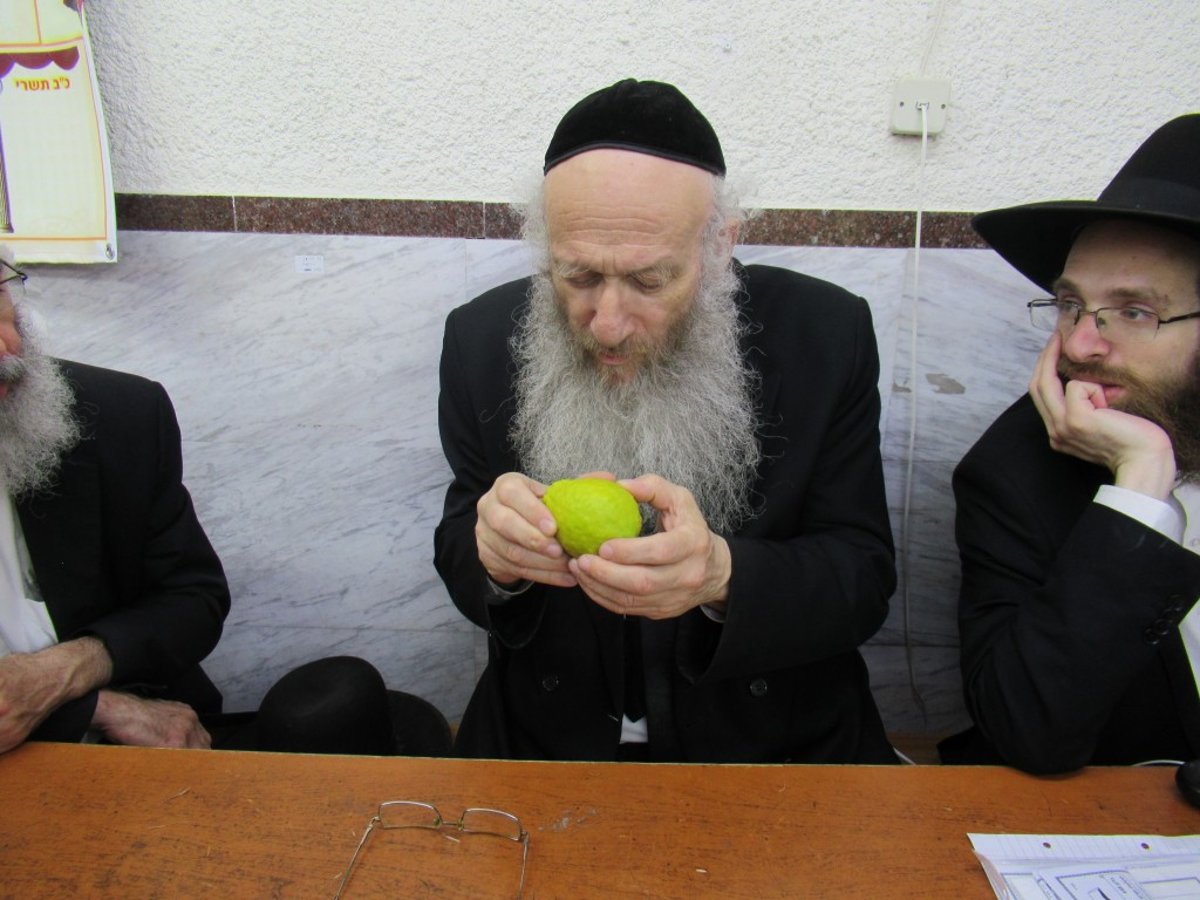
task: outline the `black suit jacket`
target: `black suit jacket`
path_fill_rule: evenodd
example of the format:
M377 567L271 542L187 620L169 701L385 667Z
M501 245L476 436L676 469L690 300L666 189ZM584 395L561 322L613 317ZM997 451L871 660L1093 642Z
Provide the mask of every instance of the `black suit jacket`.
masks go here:
M91 634L104 642L113 660L112 687L186 702L201 713L220 712L221 695L198 665L218 641L231 601L222 567L197 518L182 479L180 433L172 406L163 386L140 377L65 361L60 362L75 394L75 413L82 424L83 438L64 458L52 488L17 503L19 517L39 587L60 641ZM89 724L95 703L95 693L64 706L34 736L77 741Z
M763 461L755 487L760 514L728 538L733 564L726 623L713 623L699 608L662 623L640 619L651 759L725 761L894 762L869 686L867 671L857 648L881 626L894 585L894 561L879 447L878 357L868 304L833 285L778 268L740 265L743 311L755 327L744 343L744 355L762 376ZM508 437L514 394L508 341L526 302L526 280L500 286L452 312L447 319L442 357L439 421L443 447L454 474L435 539L435 562L457 607L472 621L489 631L489 661L459 729L457 750L468 756L612 760L617 752L624 693L622 619L591 602L582 591L538 586L503 605L493 605L474 541L475 504L501 473L522 469Z
M981 734L953 740L943 755L947 762L1004 762L1037 773L1064 771L1090 764L1122 764L1157 759L1189 759L1200 754L1200 700L1177 626L1200 595L1200 557L1121 513L1092 501L1098 486L1112 481L1106 469L1051 450L1044 424L1027 395L1000 416L956 468L953 481L957 505L956 531L963 573L959 610L963 678L967 705Z

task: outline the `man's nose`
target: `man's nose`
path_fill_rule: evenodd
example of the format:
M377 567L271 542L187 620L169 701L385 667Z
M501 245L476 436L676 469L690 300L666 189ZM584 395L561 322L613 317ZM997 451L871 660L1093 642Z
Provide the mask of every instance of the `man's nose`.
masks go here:
M1106 356L1112 347L1101 330L1096 315L1092 313L1082 312L1075 326L1063 334L1063 352L1071 361L1080 362Z
M589 326L592 335L602 345L610 348L618 346L630 335L629 319L626 314L622 286L618 280L606 278L598 289L595 305L595 311Z

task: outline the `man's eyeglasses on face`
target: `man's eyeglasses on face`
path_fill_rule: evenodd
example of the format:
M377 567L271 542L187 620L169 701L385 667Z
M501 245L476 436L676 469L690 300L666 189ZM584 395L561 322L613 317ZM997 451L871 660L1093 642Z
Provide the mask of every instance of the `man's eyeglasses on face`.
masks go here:
M505 811L488 808L475 807L464 810L457 820L446 820L434 805L419 801L399 800L380 803L376 814L368 823L339 884L334 900L342 897L356 864L371 834L377 827L382 830L397 829L423 829L431 831L451 830L463 834L499 837L522 845L521 872L516 894L517 899L522 896L529 850L529 834L516 816Z
M1200 317L1200 311L1164 318L1149 310L1134 306L1105 308L1088 310L1081 304L1074 301L1048 298L1031 300L1027 305L1032 324L1041 330L1050 331L1058 330L1065 335L1071 332L1083 316L1093 316L1098 330L1109 340L1129 343L1150 341L1156 336L1159 326Z
M5 291L14 302L21 300L24 293L24 285L28 278L27 274L19 270L4 260L0 260L0 290Z

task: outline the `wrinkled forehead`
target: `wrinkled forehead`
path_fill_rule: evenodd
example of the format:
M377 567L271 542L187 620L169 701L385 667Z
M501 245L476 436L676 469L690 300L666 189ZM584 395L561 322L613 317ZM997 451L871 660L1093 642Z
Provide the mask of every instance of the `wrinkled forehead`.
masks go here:
M552 241L567 235L586 235L587 239L599 243L624 243L641 235L677 243L691 242L701 232L713 208L714 196L712 174L690 165L636 152L611 149L600 149L581 154L557 166L546 175L544 197L548 228Z

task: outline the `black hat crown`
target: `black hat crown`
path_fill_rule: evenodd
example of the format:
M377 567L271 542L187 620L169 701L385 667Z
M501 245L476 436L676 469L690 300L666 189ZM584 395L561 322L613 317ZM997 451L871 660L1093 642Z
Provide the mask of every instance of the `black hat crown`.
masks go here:
M1188 114L1165 123L1144 141L1095 201L1056 201L1030 204L980 213L971 220L977 232L1006 260L1035 283L1048 290L1062 272L1068 253L1080 229L1098 220L1114 218L1130 218L1161 225L1200 239L1200 114Z
M317 659L293 669L277 681L265 694L253 726L252 745L254 749L282 752L428 756L448 756L451 746L451 729L438 709L415 694L387 689L380 673L366 660L346 655Z
M1151 215L1163 217L1178 217L1184 221L1200 222L1200 113L1177 118L1165 124L1144 142L1099 196L1098 204L1146 212Z

